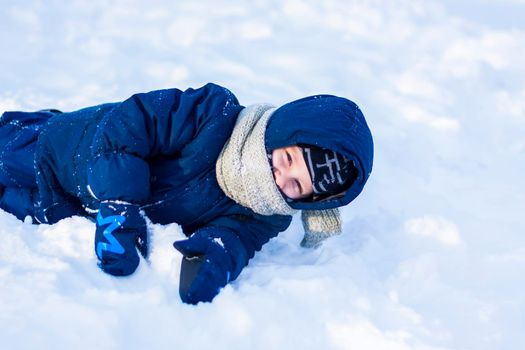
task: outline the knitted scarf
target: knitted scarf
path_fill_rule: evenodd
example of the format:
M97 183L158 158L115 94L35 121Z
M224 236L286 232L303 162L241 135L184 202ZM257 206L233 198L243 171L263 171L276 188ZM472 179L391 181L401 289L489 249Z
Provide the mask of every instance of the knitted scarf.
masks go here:
M220 154L216 164L217 182L226 195L238 203L262 215L293 215L298 211L290 207L276 185L268 159L265 144L265 132L268 121L276 108L267 104L256 104L243 109L239 114L232 134ZM302 210L302 219L305 232L301 245L305 247L318 247L322 241L332 235L341 233L341 220L338 208L325 210Z

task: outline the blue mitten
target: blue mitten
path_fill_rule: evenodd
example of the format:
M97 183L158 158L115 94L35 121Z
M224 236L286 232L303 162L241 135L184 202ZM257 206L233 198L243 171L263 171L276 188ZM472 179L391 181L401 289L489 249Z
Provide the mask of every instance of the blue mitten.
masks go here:
M199 302L211 302L223 287L231 280L234 267L234 263L230 254L219 238L214 238L197 232L188 239L175 242L174 247L184 255L181 266L181 270L179 290L180 296L183 302L191 304L196 304Z
M145 257L147 256L147 229L145 220L140 213L138 206L131 204L125 204L113 202L102 202L96 220L95 251L99 261L99 265L102 270L107 273L116 276L126 276L132 274L136 269L140 261L137 250Z

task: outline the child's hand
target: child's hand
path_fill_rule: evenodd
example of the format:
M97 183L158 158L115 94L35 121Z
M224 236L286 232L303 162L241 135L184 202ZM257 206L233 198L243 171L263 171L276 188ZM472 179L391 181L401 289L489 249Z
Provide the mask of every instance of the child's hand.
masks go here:
M132 274L136 269L140 260L136 249L146 258L147 252L147 230L145 221L136 205L111 202L103 202L100 207L96 222L95 249L96 254L99 260L99 265L102 270L107 273L116 276L126 276Z
M174 247L184 255L182 262L179 289L180 295L183 302L191 304L196 304L199 302L210 302L229 281L231 272L233 268L233 264L230 256L219 239L200 235L197 233L190 238L185 240L175 242Z

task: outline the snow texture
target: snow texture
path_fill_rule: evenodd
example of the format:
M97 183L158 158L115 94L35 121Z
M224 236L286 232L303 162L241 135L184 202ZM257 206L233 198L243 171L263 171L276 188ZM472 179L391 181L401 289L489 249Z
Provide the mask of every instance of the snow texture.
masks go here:
M103 274L96 266L93 223L83 218L70 218L53 225L32 226L0 211L0 342L2 349L315 349L525 349L525 246L523 218L525 203L525 2L520 0L441 1L425 0L340 0L170 1L166 0L72 1L0 1L0 110L56 108L70 110L105 102L121 100L136 92L169 87L197 87L211 80L230 88L244 105L262 102L279 104L311 94L326 93L349 97L360 105L375 136L375 167L365 191L342 211L345 231L316 250L301 249L302 227L296 217L289 230L267 244L233 284L226 287L212 304L182 305L177 292L181 256L170 244L183 236L178 225L152 225L150 262L142 261L137 272L129 278L116 278Z

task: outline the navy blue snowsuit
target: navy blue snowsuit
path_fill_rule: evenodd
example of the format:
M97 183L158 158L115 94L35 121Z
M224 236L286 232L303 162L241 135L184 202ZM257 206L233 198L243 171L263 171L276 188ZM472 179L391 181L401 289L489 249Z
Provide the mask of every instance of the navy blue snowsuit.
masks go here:
M134 216L127 221L135 227L146 226L140 210L155 224L179 223L187 236L197 232L208 237L219 237L226 243L232 264L228 280L234 280L251 257L270 239L290 226L291 216L262 216L228 198L218 186L215 170L217 157L230 136L238 114L243 108L229 90L211 83L197 89L169 89L137 94L122 102L105 104L66 113L51 110L36 112L5 112L0 120L0 207L22 219L29 214L35 223L53 223L72 215L93 216L99 209L106 216L113 215L124 206ZM359 172L358 178L344 196L317 203L295 203L297 209L321 209L338 207L349 203L360 193L371 171L373 150L370 132L358 107L350 101L323 95L296 101L279 108L270 119L266 135L267 150L299 143L309 143L335 150L356 161ZM331 110L329 118L320 128L319 113L325 113L327 108ZM358 129L357 137L349 139L344 130ZM111 274L124 275L134 272L135 267Z

